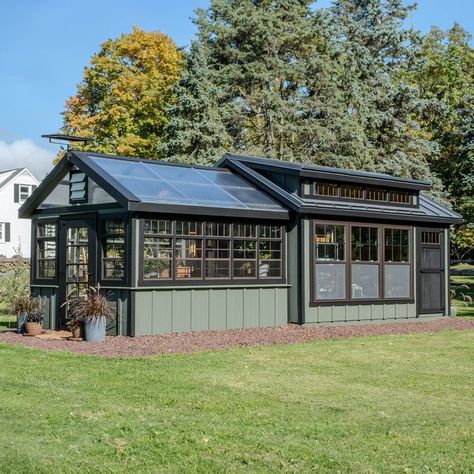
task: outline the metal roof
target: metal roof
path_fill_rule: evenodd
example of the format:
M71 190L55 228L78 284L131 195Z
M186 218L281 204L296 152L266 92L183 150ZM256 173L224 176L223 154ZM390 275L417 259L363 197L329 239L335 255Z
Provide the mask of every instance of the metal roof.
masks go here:
M370 219L389 220L395 221L426 222L444 224L454 224L462 221L462 216L438 203L423 193L419 193L419 207L389 204L361 202L345 200L331 199L303 198L294 193L290 193L275 183L260 174L254 169L250 168L245 160L229 158L228 154L226 159L222 159L221 163L226 165L231 169L240 173L294 211L301 214L322 215L336 217L344 217L349 218L354 217Z
M407 177L395 177L387 174L354 170L350 169L338 168L295 162L291 162L260 157L232 154L227 153L223 157L215 166L223 165L226 161L238 161L254 169L266 169L291 174L297 174L303 177L310 177L336 181L349 181L353 183L368 184L387 186L396 188L416 190L429 190L431 186L431 182L426 180L417 180Z
M222 217L241 217L267 219L289 219L289 213L287 208L240 175L227 169L166 163L161 161L116 156L71 150L50 174L20 210L20 216L27 217L32 214L44 198L64 177L72 166L76 166L120 203L127 210L136 211L207 215Z

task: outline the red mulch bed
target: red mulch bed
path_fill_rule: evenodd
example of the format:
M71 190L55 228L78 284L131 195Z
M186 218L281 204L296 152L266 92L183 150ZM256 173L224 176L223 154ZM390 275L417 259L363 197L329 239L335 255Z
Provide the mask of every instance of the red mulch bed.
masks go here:
M72 341L65 339L54 340L23 336L11 331L0 332L0 342L20 345L54 351L66 351L99 356L114 357L133 357L172 353L182 353L250 346L297 343L316 340L339 338L348 338L356 336L408 334L426 332L435 332L443 330L461 330L474 329L474 320L450 318L442 318L437 320L406 322L330 326L308 326L290 325L281 327L191 332L152 336L144 336L132 338L119 336L113 337L107 337L106 341L101 343L89 343L82 341Z

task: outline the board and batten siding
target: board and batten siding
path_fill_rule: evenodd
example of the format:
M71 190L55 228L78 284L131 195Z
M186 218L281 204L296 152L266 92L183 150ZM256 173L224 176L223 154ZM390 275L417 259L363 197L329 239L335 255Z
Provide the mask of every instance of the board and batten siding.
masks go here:
M305 250L304 267L304 320L305 324L349 323L371 321L409 319L413 319L417 318L416 300L414 303L398 304L387 303L381 304L360 304L320 306L310 306L312 277L311 278L312 263L309 256L312 243L309 239L310 231L310 221L306 218L303 222L304 246ZM416 299L416 281L415 274L417 266L416 263L416 252L413 252L413 278L414 286L413 290ZM423 315L423 317L429 318L434 315ZM416 249L416 242L414 239L413 248ZM413 232L413 238L416 239L416 232Z
M238 288L148 289L135 291L134 300L135 317L134 322L134 336L205 330L281 326L287 324L288 290L287 286L274 286L276 287L244 288Z
M44 315L43 328L48 329L57 329L57 322L58 314L57 316L58 302L58 290L57 286L43 286L31 286L31 295L38 297L42 297L44 300Z

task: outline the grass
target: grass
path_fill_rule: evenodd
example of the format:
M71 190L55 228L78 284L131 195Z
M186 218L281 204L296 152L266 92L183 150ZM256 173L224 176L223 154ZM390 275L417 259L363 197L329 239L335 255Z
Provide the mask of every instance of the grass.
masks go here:
M1 473L100 472L345 472L388 473L473 472L474 400L472 396L474 373L474 331L358 338L291 345L134 359L104 359L65 353L54 353L0 344L0 403L1 407L0 466Z
M467 285L470 289L459 289L457 298L455 302L457 307L457 315L463 317L474 317L474 303L472 303L467 306L461 301L461 296L459 295L459 291L471 296L474 300L474 276L462 276L460 275L456 276L452 275L451 278L451 284L456 286L461 285Z

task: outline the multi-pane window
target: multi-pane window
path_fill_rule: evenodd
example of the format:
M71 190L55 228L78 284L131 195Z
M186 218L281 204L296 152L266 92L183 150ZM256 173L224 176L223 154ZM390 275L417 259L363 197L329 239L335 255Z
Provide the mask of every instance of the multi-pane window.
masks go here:
M351 199L364 199L364 188L360 186L346 185L342 185L341 188L340 193L341 191L341 197Z
M37 278L55 278L56 274L56 253L57 249L56 242L56 223L39 223L37 226Z
M387 201L387 193L386 191L382 189L372 188L368 188L366 191L366 198L367 200L376 201Z
M315 184L314 191L316 195L321 196L338 197L339 195L339 185L333 183L317 182Z
M351 295L353 299L370 299L379 298L379 264L377 263L379 259L379 228L366 226L351 226L351 241L352 245L351 260L352 260L351 273L352 277L351 282Z
M344 300L348 301L409 299L412 293L411 228L343 223L335 223L313 222L313 253L314 301ZM381 289L383 280L383 292Z
M410 297L410 229L400 228L390 228L386 227L384 231L384 298L406 298Z
M0 225L0 241L1 243L5 242L5 223L1 222Z
M30 185L19 185L19 201L22 202L26 201L30 195L31 193L32 186Z
M421 232L421 243L424 244L439 245L440 243L440 233L436 231L425 231Z
M188 278L213 280L282 278L282 244L283 235L281 226L240 223L185 221L162 221L146 219L144 223L144 279L159 279L166 278L180 280ZM159 267L163 267L163 272Z
M406 204L411 204L412 194L408 192L402 191L391 191L389 194L389 201L393 203Z
M117 218L119 219L106 219L104 222L103 235L102 239L103 243L103 279L123 279L125 276L125 223L123 219Z
M172 221L155 219L144 219L144 240L143 255L144 259L143 272L144 279L170 279L172 275L173 250Z
M346 234L346 226L337 224L315 224L314 241L315 269L315 281L316 287L315 296L316 300L340 300L346 298L346 264L345 260Z
M340 184L322 181L317 180L312 186L312 195L337 198L363 200L407 205L413 204L413 193L408 191L388 189L373 187L366 187L358 185L346 184Z

